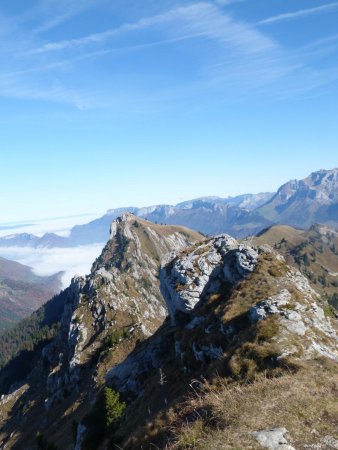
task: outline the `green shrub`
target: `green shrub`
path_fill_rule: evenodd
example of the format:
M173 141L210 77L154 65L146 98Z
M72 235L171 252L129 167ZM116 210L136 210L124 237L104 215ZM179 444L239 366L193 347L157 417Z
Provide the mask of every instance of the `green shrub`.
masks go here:
M112 348L119 344L122 340L128 338L130 334L129 330L127 329L118 330L120 329L114 329L104 340L104 350L107 349Z
M112 390L111 388L105 387L98 397L97 401L94 407L85 417L83 423L87 429L82 449L85 450L92 450L99 447L100 444L107 435L111 435L116 429L117 425L124 415L126 407L126 404L120 400L120 396L118 392Z
M107 387L104 390L104 397L105 419L105 424L107 429L111 429L123 416L126 408L126 404L120 401L120 397L119 393Z

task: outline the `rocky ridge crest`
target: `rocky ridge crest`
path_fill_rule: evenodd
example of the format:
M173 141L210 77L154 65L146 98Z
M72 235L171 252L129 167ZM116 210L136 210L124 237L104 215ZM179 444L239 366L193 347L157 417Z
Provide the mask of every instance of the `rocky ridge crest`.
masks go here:
M94 264L90 276L75 278L70 286L58 336L43 352L43 359L27 383L34 385L33 377L40 376L42 381L35 390L31 387L24 390L21 401L35 400L39 408L43 407L46 417L17 436L9 434L20 416L12 413L12 422L7 422L5 442L15 449L39 427L50 432L53 441L68 449L73 447L64 437L71 424L70 420L63 421L62 417L70 417L78 423L76 449L86 450L86 436L95 431L95 424L87 423L88 412L95 408L103 385L120 393L127 406L125 415L113 437L122 449L151 448L189 448L177 444L177 438L170 444L171 429L170 414L181 419L188 393L192 391L202 406L197 412L193 409L185 419L188 428L208 416L209 406L202 403L207 388L213 390L213 383L223 383L239 390L256 383L258 379L270 380L274 390L274 381L303 371L304 375L314 367L336 367L338 360L337 320L327 316L320 305L318 295L299 271L287 265L283 257L267 245L254 246L249 240L240 242L225 234L206 239L184 228L155 225L127 213L112 223L109 242ZM252 428L245 438L246 442L275 449L295 449L291 431L285 422L272 424L266 419L263 429ZM331 448L324 442L334 442L319 433L317 441L323 449ZM158 420L161 424L167 415L168 427L163 431L154 431ZM105 449L112 437L107 436L96 448ZM220 414L215 431L223 426ZM211 431L214 422L205 419ZM284 446L273 446L279 439ZM303 443L309 444L311 437L306 437ZM14 397L17 404L20 398L18 392ZM288 428L291 438L285 438Z
M166 309L159 287L159 271L161 259L169 252L179 252L203 237L199 234L182 227L156 225L141 219L129 213L126 213L112 223L110 237L100 256L93 264L91 272L87 277L75 277L63 295L66 299L58 333L55 339L43 349L41 359L26 381L26 388L21 391L28 402L32 397L39 408L43 407L47 415L41 426L59 420L60 408L66 410L72 403L77 403L80 414L88 408L88 403L95 398L107 367L122 361L135 345L154 333L166 317ZM20 448L25 432L13 446ZM17 403L22 400L19 394L11 397ZM116 346L120 347L116 353L112 351ZM5 431L4 443L9 438ZM31 427L37 426L32 422Z

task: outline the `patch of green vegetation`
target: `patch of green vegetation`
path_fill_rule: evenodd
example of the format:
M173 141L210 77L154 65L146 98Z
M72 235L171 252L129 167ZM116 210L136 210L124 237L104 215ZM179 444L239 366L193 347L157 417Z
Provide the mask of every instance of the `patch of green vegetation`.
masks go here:
M113 348L117 345L123 340L129 337L130 333L129 328L124 328L122 329L115 329L104 339L103 346L103 350L107 350L108 349Z
M316 284L317 282L317 278L315 274L310 270L304 269L303 272L306 277L313 283Z
M126 407L126 403L121 401L119 393L107 387L106 387L103 394L104 396L105 420L105 425L108 430L111 430L124 414Z
M327 304L323 306L323 310L326 317L330 317L334 318L335 317L335 313L332 306L329 304Z
M124 416L126 408L126 403L120 400L120 394L108 387L106 387L99 395L95 405L92 410L85 417L83 422L87 430L82 448L84 450L92 450L99 447L102 441L108 436L112 434L117 430L119 422L121 421Z
M0 334L0 369L1 373L0 384L0 394L6 393L11 385L24 379L34 366L41 354L42 350L57 334L59 330L61 317L64 307L68 300L69 290L67 289L54 297L29 317L24 319L9 330Z

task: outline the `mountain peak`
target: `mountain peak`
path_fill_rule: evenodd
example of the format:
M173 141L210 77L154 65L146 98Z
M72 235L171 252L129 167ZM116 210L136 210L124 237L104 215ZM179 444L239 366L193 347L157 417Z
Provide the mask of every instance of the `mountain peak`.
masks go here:
M291 180L280 187L274 197L268 202L256 211L267 219L275 223L288 224L298 227L305 228L310 227L312 223L317 222L326 223L330 226L335 226L338 222L338 168L330 170L321 170L312 173L303 180Z
M119 226L123 224L129 223L133 221L133 220L137 222L139 220L137 216L132 213L128 212L124 212L112 222L110 229L110 238L111 238L115 237Z

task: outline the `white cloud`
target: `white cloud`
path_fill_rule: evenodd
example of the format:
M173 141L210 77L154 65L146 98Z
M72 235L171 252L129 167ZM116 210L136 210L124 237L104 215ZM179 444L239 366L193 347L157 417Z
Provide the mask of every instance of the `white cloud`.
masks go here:
M93 262L100 254L104 244L93 244L91 245L72 248L58 248L48 249L44 248L38 249L14 247L8 248L0 247L0 255L5 258L13 260L25 265L32 267L34 272L38 275L46 276L54 274L61 271L65 271L62 281L64 288L68 286L73 275L84 275L89 273Z
M314 89L312 67L316 54L328 52L326 48L309 49L305 52L287 49L257 27L232 17L227 6L234 2L221 0L214 2L198 2L172 7L173 2L166 2L167 11L158 12L158 8L150 8L153 13L136 21L135 14L118 27L76 38L36 45L37 35L23 47L23 51L11 51L9 57L3 54L3 60L7 62L0 77L0 95L13 98L34 99L70 104L79 109L106 108L121 110L145 111L168 107L179 100L188 101L200 93L208 91L208 99L217 92L217 99L236 99L251 92L257 93L257 89L268 92L270 86L277 91L284 87L276 85L286 80L291 83L295 73L303 79L302 88ZM74 76L82 61L113 55L125 54L163 45L167 45L194 39L190 46L195 49L200 45L201 51L195 53L193 63L197 68L188 83L178 75L163 86L156 85L156 78L168 76L161 71L161 61L151 75L155 78L154 89L150 92L143 93L143 86L133 82L131 89L114 90L114 85L103 78L103 82L85 89L74 82ZM268 18L260 23L286 20L335 8L338 1L318 7ZM127 73L125 79L126 85L133 75ZM65 4L75 4L74 0L64 0ZM52 0L48 8L53 8L57 2ZM136 18L143 12L144 8L137 11ZM327 78L324 72L322 79L325 84ZM55 55L60 56L60 61L56 60ZM123 65L118 69L123 72Z
M42 33L50 30L68 21L86 11L92 8L98 7L100 3L104 2L106 0L97 0L93 2L90 0L42 0L32 9L28 12L22 15L19 19L23 22L28 22L34 20L39 20L40 24L34 31L34 33Z
M227 6L232 5L238 3L242 3L248 0L215 0L215 3L222 6Z
M112 53L125 53L188 40L201 40L214 47L213 55L219 55L222 60L234 61L241 69L243 58L250 60L246 77L250 78L250 68L253 67L254 75L259 74L258 66L263 66L265 73L270 62L278 63L281 56L281 49L278 43L249 24L235 20L216 5L208 2L199 2L185 6L175 7L164 12L143 18L102 32L89 34L80 38L47 43L28 52L27 56L33 59L43 59L43 64L36 64L17 72L17 76L27 77L31 72L55 71L67 66L68 72L79 61L89 58L100 57ZM144 102L144 97L137 92L130 93L124 91L122 100L121 95L113 92L108 96L97 92L91 97L87 91L85 95L73 91L64 86L53 86L48 89L20 86L20 81L15 79L16 73L4 74L2 90L3 95L24 98L37 98L74 104L77 108L106 107L120 108L120 104L132 104L134 110L138 109L138 102L144 110L145 103L154 106L181 96L188 98L198 92L215 87L218 78L222 84L218 69L216 74L209 70L211 65L210 54L201 52L196 62L199 66L192 81L187 85L183 83L151 94L147 93L147 102ZM143 37L135 44L129 42L125 45L119 41L119 47L114 47L114 38L128 36L148 29L152 31L143 42ZM67 49L70 58L48 64L48 57L54 58L54 52L59 51L62 57ZM6 88L6 77L14 77L12 86ZM283 69L280 73L285 73L285 61L283 61ZM274 75L279 71L273 66ZM231 77L233 72L233 67L231 67Z
M237 22L231 19L228 15L222 14L218 8L208 3L203 2L184 7L175 8L158 15L143 18L137 22L124 24L117 28L110 29L103 32L90 34L81 38L48 43L34 50L33 53L43 53L52 51L69 49L94 44L101 44L114 37L166 24L171 25L170 29L165 31L176 32L183 29L185 34L194 34L198 33L206 38L215 39L234 46L246 47L250 50L259 51L265 50L271 48L274 44L272 40L248 25Z
M293 12L276 15L260 21L258 24L261 25L277 23L284 21L293 20L305 17L311 15L328 12L338 8L338 2L333 2L316 7L305 9L300 10Z

